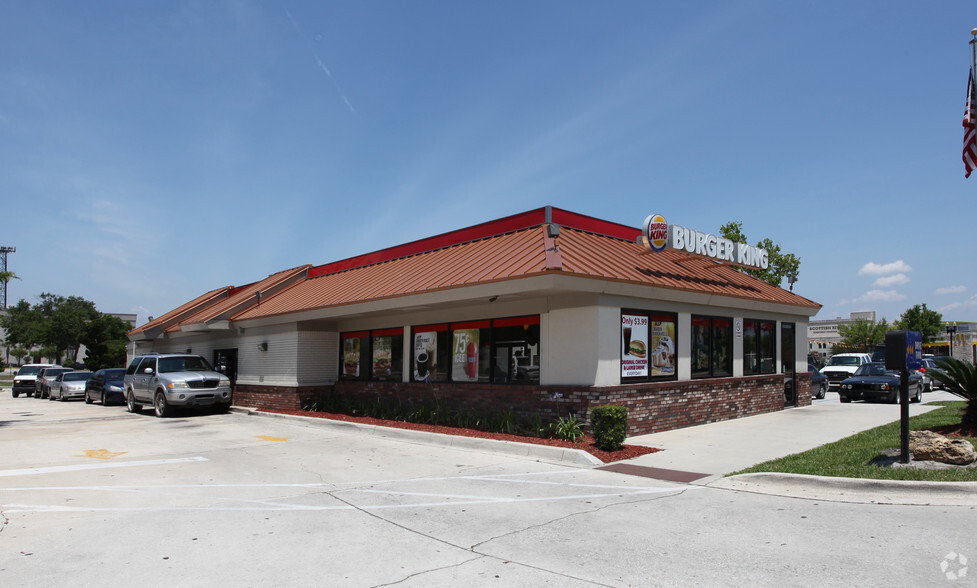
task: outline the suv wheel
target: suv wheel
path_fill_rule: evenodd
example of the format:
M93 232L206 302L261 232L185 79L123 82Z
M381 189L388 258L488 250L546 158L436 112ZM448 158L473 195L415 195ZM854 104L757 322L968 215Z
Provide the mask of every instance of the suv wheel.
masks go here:
M161 391L157 391L154 398L155 415L160 418L164 418L171 415L171 410L166 401L165 394Z
M127 412L137 414L141 412L142 407L138 404L135 401L132 390L129 390L126 396Z
M88 391L86 389L85 393L84 400L86 404L91 404L94 402L93 401Z
M12 396L13 398L17 398L19 395L19 393L15 391L12 391Z
M817 399L824 399L826 395L827 386L826 384L822 382L819 386L818 392L816 396Z

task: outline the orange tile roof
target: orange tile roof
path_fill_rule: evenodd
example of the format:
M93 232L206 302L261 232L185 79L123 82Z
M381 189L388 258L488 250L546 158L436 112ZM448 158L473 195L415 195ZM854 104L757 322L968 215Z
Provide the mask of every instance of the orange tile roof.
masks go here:
M228 286L210 291L159 317L153 319L141 326L129 332L130 337L156 329L162 330L175 325L179 325L183 319L227 297L228 293L232 287Z
M203 307L199 311L180 322L179 327L205 323L212 320L225 318L238 313L253 305L259 304L262 298L273 295L296 280L303 278L311 265L306 265L275 273L261 281L238 287L230 291L227 298Z
M226 292L225 299L213 301L191 314L186 314L172 326L190 326L219 316L236 322L475 285L547 275L557 275L619 282L781 304L816 311L821 305L743 273L726 264L671 249L651 254L635 241L641 230L548 207L318 267L304 266L276 274L263 281L231 291L227 288L204 295L198 301L216 292ZM268 288L271 283L281 284L281 290L261 297L260 304L241 304L241 300L254 296L254 290ZM558 236L550 238L548 228L551 222L560 226ZM181 309L176 310L132 332L140 331Z

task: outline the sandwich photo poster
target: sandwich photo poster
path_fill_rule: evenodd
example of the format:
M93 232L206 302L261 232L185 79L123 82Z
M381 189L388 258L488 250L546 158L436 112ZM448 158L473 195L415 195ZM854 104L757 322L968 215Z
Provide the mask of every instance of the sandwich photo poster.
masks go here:
M643 315L622 314L622 339L621 372L622 377L648 377L648 363L647 354L649 329L648 331L649 320L647 316Z

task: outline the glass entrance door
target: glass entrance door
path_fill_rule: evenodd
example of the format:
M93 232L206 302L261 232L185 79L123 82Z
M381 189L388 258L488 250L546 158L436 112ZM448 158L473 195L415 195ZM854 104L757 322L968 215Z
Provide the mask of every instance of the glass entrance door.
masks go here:
M797 382L795 364L795 351L796 343L794 323L781 323L781 358L782 372L785 376L785 396L784 407L790 407L797 406Z

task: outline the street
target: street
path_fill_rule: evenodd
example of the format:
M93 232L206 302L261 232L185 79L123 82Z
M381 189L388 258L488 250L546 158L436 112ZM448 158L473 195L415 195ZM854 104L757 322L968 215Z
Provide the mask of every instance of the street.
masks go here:
M977 510L971 506L908 506L838 502L763 495L661 481L580 466L382 438L317 423L238 414L185 413L171 419L126 414L124 407L6 397L0 399L0 586L479 586L834 585L961 586L977 584L966 570L966 558L977 558Z

